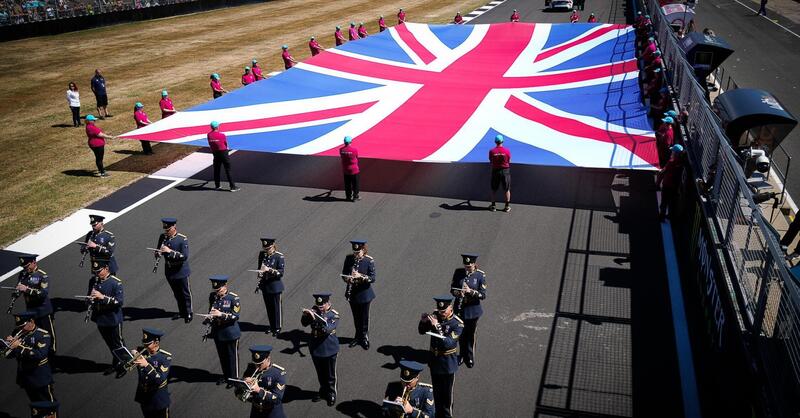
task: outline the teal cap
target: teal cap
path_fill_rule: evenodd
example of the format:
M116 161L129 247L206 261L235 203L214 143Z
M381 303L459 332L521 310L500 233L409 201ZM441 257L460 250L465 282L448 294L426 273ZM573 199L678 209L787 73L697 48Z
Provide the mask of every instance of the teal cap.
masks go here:
M143 104L140 102L136 102L135 105L136 108L143 108Z
M286 50L287 48L288 50L288 45L282 45L282 49Z
M336 28L336 30L340 30L341 29L340 26L337 25Z
M245 72L246 71L250 71L251 68L249 66L245 66L247 67L244 67Z
M252 60L252 64L256 64L259 62L255 59L257 58L253 58Z
M344 141L345 144L350 144L352 141L352 137L350 136L345 136Z
M210 76L215 79L219 79L220 78L219 74L215 73L214 73Z
M670 150L674 152L683 152L684 149L682 145L678 144L674 144L674 145L670 147Z
M500 134L497 134L495 138L495 143L500 144L504 142L504 136Z
M95 116L94 116L90 114L85 117L86 122L87 121L94 121L96 120Z
M350 22L350 26L353 27L351 26L355 26L355 22Z
M662 117L661 121L667 124L671 124L674 123L674 119L671 117L668 116L663 118Z
M359 22L359 25L362 26L365 24L363 22Z
M162 90L161 95L164 96L168 96L168 91L166 90Z
M315 38L316 37L312 36L311 35L310 40L315 40Z
M214 129L219 128L220 124L218 121L212 121L210 124L211 128Z

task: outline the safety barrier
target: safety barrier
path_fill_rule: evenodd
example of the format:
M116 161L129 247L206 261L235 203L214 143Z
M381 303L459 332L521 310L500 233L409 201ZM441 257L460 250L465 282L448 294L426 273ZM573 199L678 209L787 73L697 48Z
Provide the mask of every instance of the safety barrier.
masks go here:
M712 243L722 257L722 266L728 292L723 291L721 297L731 297L745 337L744 345L752 367L761 379L763 402L767 414L773 416L796 416L800 381L800 288L789 272L778 242L778 237L753 199L753 194L746 180L740 161L720 127L720 121L708 103L707 87L698 82L694 70L685 58L676 36L662 14L657 0L650 0L648 7L673 90L673 95L682 111L688 112L685 128L685 145L690 167L695 177L687 187L696 187L711 235Z

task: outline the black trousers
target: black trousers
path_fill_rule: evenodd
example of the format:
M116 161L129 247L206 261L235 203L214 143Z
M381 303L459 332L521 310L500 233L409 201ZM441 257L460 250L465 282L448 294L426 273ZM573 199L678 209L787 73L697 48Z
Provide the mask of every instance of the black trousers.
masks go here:
M213 99L215 99L222 96L223 94L222 92L212 91L212 92Z
M51 314L36 318L35 317L34 321L37 327L46 330L50 334L52 343L50 353L52 355L56 353L57 346L56 343L57 342L56 335L54 327L54 314Z
M48 385L39 387L23 387L30 401L30 402L43 401L54 401L55 399L53 393L53 383Z
M262 291L262 295L265 305L271 329L274 331L282 329L282 293L267 293Z
M238 378L239 374L238 365L238 352L239 340L225 341L221 341L214 339L215 344L224 378Z
M475 334L476 332L477 324L479 317L474 319L464 319L464 328L461 336L459 340L459 356L466 360L470 360L474 362L474 351L476 338Z
M787 231L781 239L780 244L788 247L795 239L798 233L800 233L800 216L796 216L790 225ZM800 242L794 250L795 251L800 250Z
M351 301L350 305L353 316L355 331L355 339L358 340L363 339L368 335L370 302L364 303L356 303Z
M436 418L452 418L453 402L453 390L455 374L431 374L434 395L435 415Z
M72 116L72 120L74 127L80 126L81 125L80 112L80 107L78 107L70 106L70 108Z
M188 278L174 279L168 279L167 281L173 293L181 317L186 318L192 311L192 297L189 285L189 279Z
M140 142L142 146L143 153L147 154L151 154L153 153L150 141L140 141Z
M224 167L227 180L228 180L230 188L232 189L236 187L230 173L230 163L227 149L224 151L213 151L213 161L214 181L216 187L220 187L220 166Z
M675 187L663 187L662 189L660 207L660 216L666 216L669 212L670 217L674 218L677 205L678 189Z
M344 185L346 197L348 200L358 198L359 196L359 190L360 174L356 174L352 175L344 174Z
M142 408L142 413L144 418L168 418L169 416L169 408L163 409L165 410L153 411L145 411L143 407Z
M329 357L318 357L312 356L312 360L316 371L320 387L319 392L320 396L325 399L328 399L336 395L336 367L337 353Z
M109 349L112 355L112 366L119 371L122 366L121 362L114 353L114 350L124 346L124 340L122 334L122 324L120 324L115 326L105 327L98 326L98 330Z
M104 151L104 146L99 146L101 147L90 147L90 148L94 154L95 158L95 162L98 170L100 173L104 173L105 171L103 163Z

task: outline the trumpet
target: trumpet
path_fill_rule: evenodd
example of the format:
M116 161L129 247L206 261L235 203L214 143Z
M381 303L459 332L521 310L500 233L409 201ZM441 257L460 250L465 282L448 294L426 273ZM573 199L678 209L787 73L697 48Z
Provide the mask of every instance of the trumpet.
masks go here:
M13 311L15 304L17 300L21 294L22 293L15 288L17 287L2 286L1 288L5 290L13 290L8 308L7 309L7 313L9 314Z
M126 371L130 371L137 366L136 363L141 357L146 359L150 357L150 353L142 346L138 346L134 351L136 354L127 362L123 366ZM157 373L154 367L148 361L148 374L155 372Z
M248 402L252 394L252 386L249 384L247 384L248 390L242 391L238 391L235 394L238 399L243 402ZM249 377L245 377L243 380L247 383L246 380L250 378L255 379L253 380L258 380L263 372L257 365L255 369Z
M20 339L25 330L21 328L13 337L12 335L12 342ZM13 349L9 347L2 353L2 358L6 358L12 353ZM6 343L6 345L10 345L10 343Z

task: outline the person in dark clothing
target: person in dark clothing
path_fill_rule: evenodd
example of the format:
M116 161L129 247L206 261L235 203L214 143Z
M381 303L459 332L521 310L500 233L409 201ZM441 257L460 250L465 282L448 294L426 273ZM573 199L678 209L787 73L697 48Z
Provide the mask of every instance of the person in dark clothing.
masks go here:
M684 166L683 157L683 147L679 144L675 144L670 148L671 155L665 167L659 171L656 180L656 185L661 187L662 192L661 196L660 211L659 217L662 222L667 219L667 214L673 216L676 210L677 198Z
M226 135L219 130L220 123L216 121L212 121L210 126L212 130L207 134L208 143L213 155L213 162L215 189L220 190L220 168L224 166L226 177L228 180L231 192L236 192L240 190L235 184L230 173L230 165Z

